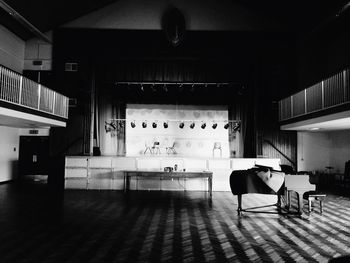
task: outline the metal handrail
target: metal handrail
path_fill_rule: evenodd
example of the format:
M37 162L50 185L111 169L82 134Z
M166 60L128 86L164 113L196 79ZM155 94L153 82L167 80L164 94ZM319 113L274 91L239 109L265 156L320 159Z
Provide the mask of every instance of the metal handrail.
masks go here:
M293 118L320 111L345 104L350 103L350 85L349 80L350 72L348 68L338 73L307 88L279 101L279 120L282 121L288 120Z
M0 100L10 103L33 109L47 113L57 116L62 117L67 119L68 117L69 98L40 84L33 81L1 65L0 66Z

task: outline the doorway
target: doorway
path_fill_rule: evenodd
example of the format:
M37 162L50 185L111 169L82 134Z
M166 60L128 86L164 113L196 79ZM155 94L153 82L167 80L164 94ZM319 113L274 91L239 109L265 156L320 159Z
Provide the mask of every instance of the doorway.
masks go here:
M47 178L49 173L49 136L20 136L19 159L19 180L33 180L39 182L47 182Z

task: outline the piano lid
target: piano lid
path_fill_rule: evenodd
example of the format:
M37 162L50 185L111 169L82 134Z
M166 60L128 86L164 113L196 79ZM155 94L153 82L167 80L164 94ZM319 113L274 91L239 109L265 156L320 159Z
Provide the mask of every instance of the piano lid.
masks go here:
M295 190L293 191L300 190L313 191L317 188L316 187L315 185L310 183L309 176L310 175L285 175L285 188L286 186L288 190Z

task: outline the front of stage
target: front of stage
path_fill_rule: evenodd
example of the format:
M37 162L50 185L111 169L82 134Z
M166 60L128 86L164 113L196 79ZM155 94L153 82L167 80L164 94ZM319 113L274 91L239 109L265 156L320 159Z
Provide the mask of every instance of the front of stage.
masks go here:
M105 156L67 156L65 160L65 189L94 189L121 190L125 189L124 182L125 171L146 171L163 172L165 167L173 167L177 166L178 171L202 173L212 173L212 191L231 191L229 181L230 175L233 170L242 170L251 168L256 164L279 168L280 159L258 158L193 158L171 155L167 156L145 156L127 157ZM178 177L173 180L164 180L160 182L159 178L136 181L130 179L129 190L175 190L198 191L207 191L208 187L207 182L207 178L184 178Z

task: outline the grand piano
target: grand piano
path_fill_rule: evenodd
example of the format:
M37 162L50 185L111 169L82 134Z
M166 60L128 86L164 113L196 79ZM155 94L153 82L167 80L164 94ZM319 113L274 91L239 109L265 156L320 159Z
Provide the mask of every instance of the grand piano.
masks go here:
M230 176L230 185L232 193L238 197L238 207L237 211L239 215L243 212L257 212L257 209L269 206L276 206L279 213L285 210L289 213L291 213L290 208L292 202L291 195L294 191L297 194L298 198L297 197L298 205L297 214L302 215L303 197L304 193L310 191L314 191L317 187L309 182L309 175L285 175L284 173L264 167L257 167L246 170L237 170L232 172ZM260 207L242 208L242 195L250 193L269 194L278 195L278 203ZM285 206L281 205L284 200Z

